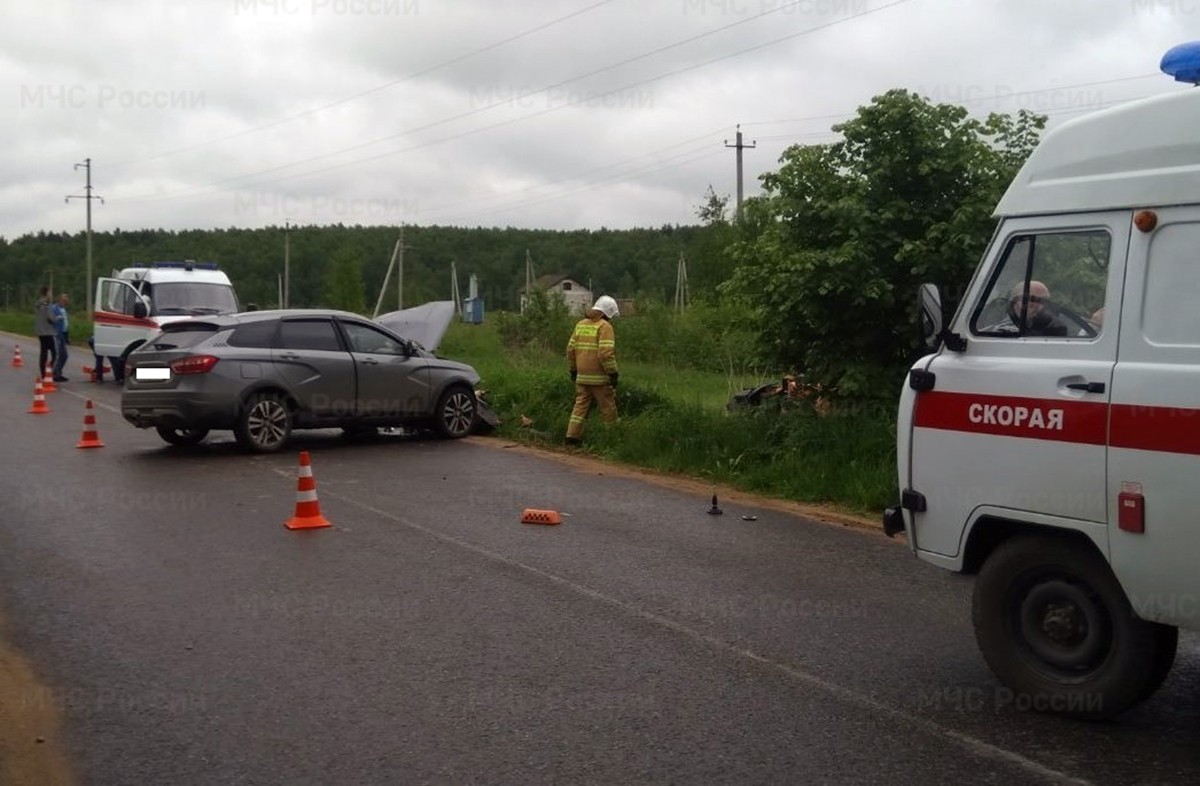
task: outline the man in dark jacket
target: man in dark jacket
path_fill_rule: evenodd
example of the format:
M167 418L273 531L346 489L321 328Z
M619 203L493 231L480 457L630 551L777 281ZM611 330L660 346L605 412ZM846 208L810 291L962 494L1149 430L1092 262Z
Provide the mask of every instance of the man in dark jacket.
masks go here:
M41 380L49 364L53 364L56 359L55 345L56 327L51 310L51 303L49 293L49 287L43 286L39 291L39 298L35 304L34 315L34 331L39 341L39 361L37 369L37 377Z

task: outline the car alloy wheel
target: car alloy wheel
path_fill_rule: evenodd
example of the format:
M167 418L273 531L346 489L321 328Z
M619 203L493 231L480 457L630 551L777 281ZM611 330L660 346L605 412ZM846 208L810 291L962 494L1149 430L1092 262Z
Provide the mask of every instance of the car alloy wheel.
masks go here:
M436 412L436 425L440 434L445 437L453 439L461 438L470 434L475 424L477 413L475 396L469 389L461 387L452 387L443 393L439 400Z
M285 401L276 394L267 393L256 396L248 402L239 418L235 434L239 443L256 452L272 452L280 448L287 440L291 431L291 413Z

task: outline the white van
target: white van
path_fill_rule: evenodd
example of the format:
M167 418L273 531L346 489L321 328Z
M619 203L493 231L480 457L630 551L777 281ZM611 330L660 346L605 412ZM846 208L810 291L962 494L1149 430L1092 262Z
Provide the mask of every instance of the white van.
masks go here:
M188 260L176 262L157 262L133 266L113 273L112 277L98 279L94 315L94 354L113 359L113 367L121 378L120 368L128 354L158 332L162 325L196 316L239 312L240 308L230 278L214 264Z
M990 667L1023 707L1090 718L1112 717L1154 693L1173 665L1178 627L1200 628L1200 520L1200 439L1200 89L1120 105L1064 124L1048 133L998 203L996 233L953 317L943 325L939 293L931 284L920 289L921 312L931 353L912 366L899 405L897 460L902 505L884 513L885 532L905 531L913 553L930 564L977 575L972 608L977 641Z

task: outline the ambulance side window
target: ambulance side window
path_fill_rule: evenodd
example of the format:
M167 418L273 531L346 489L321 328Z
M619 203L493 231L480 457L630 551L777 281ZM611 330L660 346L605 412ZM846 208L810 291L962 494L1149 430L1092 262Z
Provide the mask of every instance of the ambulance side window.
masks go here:
M1168 346L1200 346L1200 308L1196 307L1200 299L1200 266L1197 262L1197 250L1200 246L1200 223L1172 223L1160 227L1152 237L1149 250L1145 283L1145 293L1142 308L1143 336L1153 344Z
M1101 229L1022 234L1011 237L983 295L972 312L970 329L976 335L1000 338L1035 337L1092 340L1102 332L1111 243L1108 231Z

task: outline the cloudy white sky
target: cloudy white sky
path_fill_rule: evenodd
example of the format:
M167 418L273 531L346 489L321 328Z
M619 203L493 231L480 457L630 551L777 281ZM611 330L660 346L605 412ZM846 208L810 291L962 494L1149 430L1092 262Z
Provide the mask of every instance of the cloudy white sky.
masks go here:
M92 159L96 229L197 228L341 223L594 228L689 223L709 184L724 195L736 192L734 133L739 122L745 135L745 189L751 195L788 145L831 140L830 126L879 93L900 86L983 113L1028 108L1049 114L1052 124L1125 100L1185 88L1157 72L1163 52L1199 36L1200 0L175 0L7 0L0 35L0 95L6 106L0 126L0 236L83 228L84 203L63 198L84 193L84 172L73 165Z

